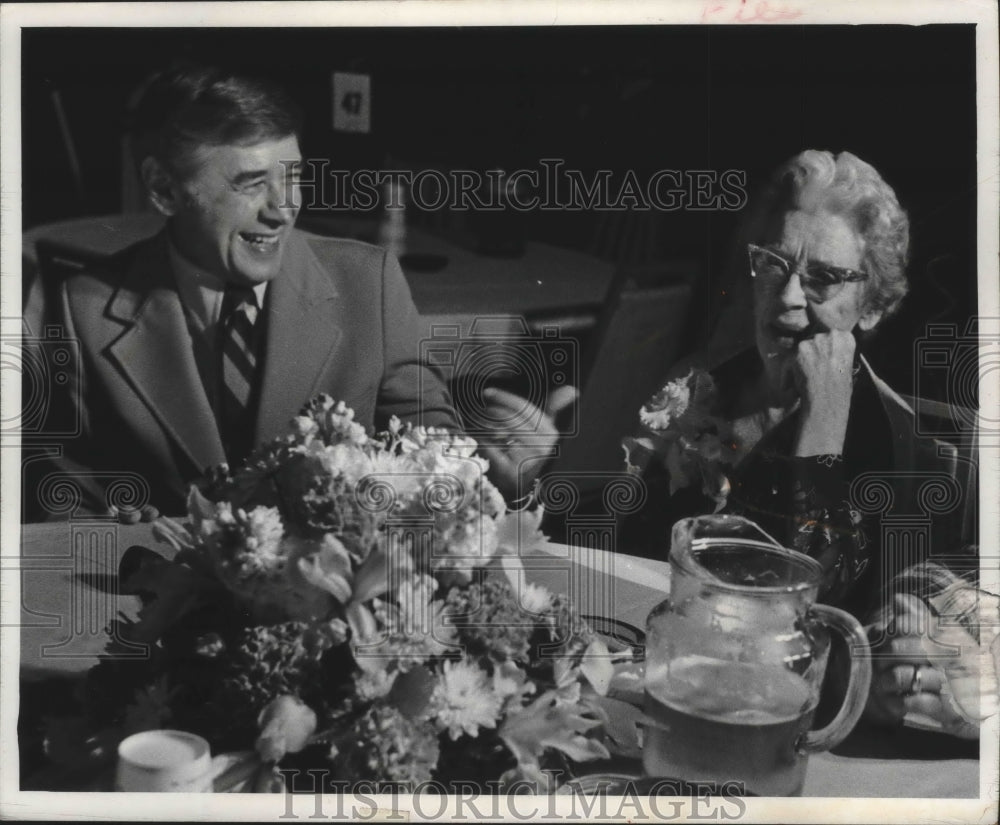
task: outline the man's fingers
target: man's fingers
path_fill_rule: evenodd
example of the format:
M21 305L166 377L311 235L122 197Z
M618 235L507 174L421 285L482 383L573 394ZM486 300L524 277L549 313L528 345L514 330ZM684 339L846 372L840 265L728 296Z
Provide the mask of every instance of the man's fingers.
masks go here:
M577 402L580 396L580 391L574 386L570 385L566 385L557 388L550 393L547 400L546 409L546 413L550 416L554 418L561 412Z
M514 393L495 387L487 387L482 390L482 397L493 406L506 409L514 413L523 414L527 411L539 411L538 407L529 400Z
M509 472L515 469L515 464L503 449L484 445L480 445L479 453L488 460L492 467L503 472Z
M516 463L501 449L485 446L480 446L479 451L480 455L488 461L492 472L491 477L505 493L513 488L518 478L518 468Z
M552 447L533 442L525 445L514 443L508 445L492 446L481 445L479 451L495 468L509 472L523 472L530 469L535 471L552 456Z
M530 400L511 392L495 387L487 387L482 390L482 397L493 406L515 413L524 418L529 418L542 410ZM548 395L544 412L547 416L553 417L577 401L579 397L579 391L575 386L567 385L555 389Z

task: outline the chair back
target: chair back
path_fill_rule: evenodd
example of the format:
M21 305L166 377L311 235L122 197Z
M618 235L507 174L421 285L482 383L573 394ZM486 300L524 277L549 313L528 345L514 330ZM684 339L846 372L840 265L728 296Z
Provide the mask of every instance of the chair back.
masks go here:
M598 320L589 351L585 354L582 373L585 377L576 415L541 481L573 476L572 483L583 496L596 494L609 481L609 474L620 474L625 468L621 439L636 429L640 406L653 394L680 354L691 296L689 271L693 264L673 262L656 266L623 267L612 286L610 297Z
M901 395L902 399L914 410L917 435L933 438L939 442L938 451L952 477L957 481L962 495L959 522L960 535L954 543L956 547L978 545L979 485L979 431L977 411L966 407L917 396Z
M599 257L622 264L643 264L656 260L661 251L660 244L662 236L661 215L655 210L602 210L596 212L592 234L586 246L586 251Z

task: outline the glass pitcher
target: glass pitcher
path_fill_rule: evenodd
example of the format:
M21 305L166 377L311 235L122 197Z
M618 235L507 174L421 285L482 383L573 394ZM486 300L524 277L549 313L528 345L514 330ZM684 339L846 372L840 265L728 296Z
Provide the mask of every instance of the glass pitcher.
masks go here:
M823 569L813 558L782 547L751 521L737 516L715 515L680 520L673 528L670 556L671 582L669 597L650 613L647 628L645 691L646 726L642 761L647 775L675 777L691 781L742 782L746 792L764 796L800 795L809 753L833 748L853 727L863 710L871 678L870 649L863 629L853 617L838 609L815 603ZM834 720L822 730L810 731L830 648L829 627L844 635L851 654L849 683L843 704Z

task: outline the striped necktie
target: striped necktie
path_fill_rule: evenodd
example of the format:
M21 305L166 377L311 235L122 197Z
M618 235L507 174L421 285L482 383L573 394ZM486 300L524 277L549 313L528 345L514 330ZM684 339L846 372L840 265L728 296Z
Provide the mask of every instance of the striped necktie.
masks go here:
M254 409L259 331L257 297L253 289L248 287L229 285L225 290L220 320L221 353L219 426L227 458L231 467L237 467L253 448Z

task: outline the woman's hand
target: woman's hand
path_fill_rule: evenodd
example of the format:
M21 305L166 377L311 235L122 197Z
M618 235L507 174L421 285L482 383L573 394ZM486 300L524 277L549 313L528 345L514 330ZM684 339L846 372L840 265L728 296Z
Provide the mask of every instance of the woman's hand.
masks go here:
M851 400L855 348L856 342L852 332L845 330L830 330L801 341L798 345L796 357L791 363L792 377L802 403L802 417L795 449L795 456L806 456L842 453L845 439Z
M922 716L941 726L944 731L965 738L978 738L978 728L962 716L952 699L945 668L956 664L962 655L977 647L977 642L966 633L966 651L937 645L930 636L935 618L920 599L908 594L895 596L892 621L872 628L881 638L881 643L873 649L873 674L866 715L877 723L900 725L906 716ZM959 641L950 637L949 642Z

